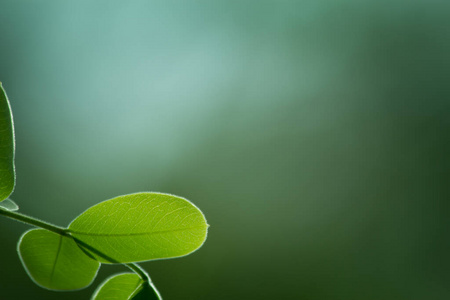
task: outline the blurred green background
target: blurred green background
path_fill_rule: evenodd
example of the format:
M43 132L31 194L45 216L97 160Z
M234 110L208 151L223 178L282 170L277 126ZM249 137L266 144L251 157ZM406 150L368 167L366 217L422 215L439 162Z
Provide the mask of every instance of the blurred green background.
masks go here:
M141 191L159 191L185 196L201 208L211 225L207 242L199 251L185 258L143 263L165 299L219 300L240 299L377 299L450 299L449 219L450 127L450 1L148 1L38 1L0 0L0 78L10 98L15 120L17 184L13 199L20 205L21 211L63 226L90 206L118 195ZM16 242L28 226L0 218L0 299L88 299L99 283L114 272L126 270L120 266L103 266L94 284L84 291L67 293L51 292L34 285L23 270L16 252Z

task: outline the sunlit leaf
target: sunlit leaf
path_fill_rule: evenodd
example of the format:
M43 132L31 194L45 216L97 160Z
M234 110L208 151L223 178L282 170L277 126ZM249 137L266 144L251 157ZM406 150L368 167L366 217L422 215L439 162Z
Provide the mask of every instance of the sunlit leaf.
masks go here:
M7 96L0 82L0 201L6 199L13 192L15 184L14 154L15 149L13 120L10 105Z
M92 282L96 275L100 265L98 262L88 257L78 246L71 237L63 236L57 234L43 229L34 229L25 233L21 238L19 242L18 249L21 260L28 273L35 283L45 288L56 290L74 290L83 288L87 286Z
M5 209L11 211L16 211L20 208L19 207L14 201L10 199L3 200L5 201L0 202L0 209Z
M131 273L123 273L111 277L106 280L99 287L93 295L92 300L157 300L161 299L158 293L146 282L140 278L137 274Z
M101 262L108 263L125 263L183 256L188 254L199 248L206 239L208 225L201 211L186 199L172 195L157 193L138 193L118 197L100 203L90 208L78 217L69 225L69 229L78 244L90 251L93 256Z

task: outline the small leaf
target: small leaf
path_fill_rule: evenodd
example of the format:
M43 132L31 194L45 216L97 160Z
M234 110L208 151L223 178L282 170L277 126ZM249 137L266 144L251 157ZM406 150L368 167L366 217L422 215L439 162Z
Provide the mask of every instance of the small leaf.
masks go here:
M201 211L186 199L172 195L146 192L122 196L105 201L90 208L79 216L69 225L69 229L76 242L91 253L95 258L104 263L125 263L184 256L198 249L204 242L206 238L208 225Z
M10 211L17 211L19 208L17 204L12 200L11 199L7 199L1 202L0 203L0 209L4 209Z
M0 201L6 199L13 192L15 184L14 152L15 151L14 132L12 114L9 101L0 81Z
M53 290L74 290L86 287L92 282L96 275L100 265L98 262L88 257L78 246L71 237L59 235L50 231L42 229L32 229L24 234L19 241L18 248L19 255L26 270L35 283L45 288Z
M131 273L124 273L116 275L109 278L98 287L91 300L159 300L161 299L158 292L153 289L149 284L140 278L137 274Z

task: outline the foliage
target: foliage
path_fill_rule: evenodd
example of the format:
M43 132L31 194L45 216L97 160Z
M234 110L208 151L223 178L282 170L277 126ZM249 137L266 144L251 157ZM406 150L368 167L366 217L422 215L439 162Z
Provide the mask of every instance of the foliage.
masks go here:
M42 229L32 229L24 234L19 241L18 250L21 260L31 278L39 285L45 288L56 290L74 290L83 288L89 285L95 277L100 266L100 263L87 256L77 245L72 237L60 235L50 231Z
M107 263L124 263L142 261L187 255L201 246L205 239L207 227L203 214L193 204L182 198L166 194L152 193L140 193L117 197L95 205L76 218L69 226L69 231L76 241L86 244L96 249L96 251L90 251L91 255L100 262Z
M122 274L115 275L109 278L102 284L100 286L94 294L93 299L96 300L104 299L115 300L120 300L132 294L132 299L136 300L141 299L159 299L159 295L155 289L147 282L141 279L137 274L131 273L124 273Z
M7 96L0 82L0 201L6 199L13 192L15 184L14 157L15 150L14 135L14 130L11 109Z
M115 300L161 299L148 274L135 263L150 260L179 257L189 254L201 247L206 238L208 226L204 216L198 208L186 199L168 194L149 192L144 192L121 196L102 202L88 209L74 220L67 228L62 228L17 212L18 206L9 197L14 190L15 182L14 153L15 149L14 130L10 105L4 90L0 82L0 214L41 228L30 230L23 234L18 244L18 252L25 269L34 282L44 288L61 291L82 289L90 285L96 276L101 264L123 264L135 272L119 274L107 279L97 290L93 296L94 300L108 299Z

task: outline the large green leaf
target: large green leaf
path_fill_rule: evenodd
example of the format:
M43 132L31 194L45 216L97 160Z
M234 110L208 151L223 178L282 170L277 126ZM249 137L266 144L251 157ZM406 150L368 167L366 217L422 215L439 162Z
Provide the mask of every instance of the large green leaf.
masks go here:
M140 278L137 274L131 273L123 273L111 277L106 280L99 287L93 295L92 300L157 300L161 299L159 293L155 290L146 282Z
M64 236L42 229L34 229L25 233L19 241L18 250L21 260L30 277L39 285L45 288L56 290L74 290L83 288L87 286L92 282L96 275L100 265L99 263L86 255L78 246L71 237Z
M15 147L14 136L14 131L12 115L10 105L6 94L0 81L0 201L6 199L13 192L15 184L14 154Z
M10 211L16 211L20 208L18 206L13 200L9 199L5 199L4 201L0 202L0 209L4 209Z
M208 225L201 211L186 199L172 195L146 192L122 196L105 201L90 208L79 216L69 225L69 229L76 242L85 248L98 260L105 263L125 263L183 256L188 254L199 248L206 239Z

